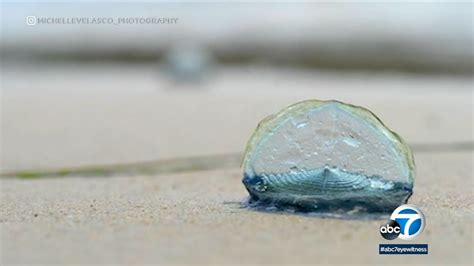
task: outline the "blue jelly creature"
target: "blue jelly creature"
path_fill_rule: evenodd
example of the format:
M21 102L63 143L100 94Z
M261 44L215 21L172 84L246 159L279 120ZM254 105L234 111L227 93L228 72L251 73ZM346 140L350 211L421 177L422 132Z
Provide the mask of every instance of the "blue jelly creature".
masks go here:
M363 213L390 213L400 205L406 203L413 191L415 168L412 152L406 143L395 133L385 126L379 118L365 108L336 101L309 100L294 104L277 113L262 120L248 142L243 161L243 183L250 195L249 200L250 206L307 212L350 212L356 210Z

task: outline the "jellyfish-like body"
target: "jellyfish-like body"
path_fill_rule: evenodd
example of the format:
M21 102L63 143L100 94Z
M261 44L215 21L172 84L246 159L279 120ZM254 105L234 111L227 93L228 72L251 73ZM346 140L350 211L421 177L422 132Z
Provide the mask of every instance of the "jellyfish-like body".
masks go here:
M389 129L371 112L364 108L335 101L310 100L291 105L278 113L270 116L261 121L248 143L243 161L244 175L243 182L250 195L250 203L254 206L291 207L300 211L347 211L356 209L371 212L389 213L400 205L405 203L412 194L415 169L413 157L409 148L398 135Z

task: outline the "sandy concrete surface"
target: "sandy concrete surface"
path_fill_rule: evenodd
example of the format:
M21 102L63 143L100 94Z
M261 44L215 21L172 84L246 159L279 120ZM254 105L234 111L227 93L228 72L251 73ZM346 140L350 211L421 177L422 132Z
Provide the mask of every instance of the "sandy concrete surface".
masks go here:
M79 65L25 66L7 65L2 71L0 185L0 264L147 264L211 264L238 264L242 263L277 264L355 263L364 264L472 264L474 217L473 174L473 77L459 76L410 75L396 73L377 73L313 72L249 67L216 69L211 78L200 84L182 84L171 81L154 65ZM241 208L240 202L248 195L241 183L241 172L236 166L235 154L242 153L250 134L262 118L292 103L311 98L340 100L367 107L379 115L388 126L400 134L414 148L417 173L414 196L409 201L422 209L427 219L425 231L413 243L429 243L429 255L393 256L378 256L378 244L383 243L406 243L401 241L386 241L378 233L382 220L351 220L329 219L287 214L263 213ZM144 171L122 171L125 163L161 160L159 164L136 169L154 169L172 158L211 155L201 162L208 168L213 156L231 153L226 169L177 173L158 171L163 174L144 175ZM19 170L55 169L103 164L123 164L113 177L75 175L67 177L31 179L8 178L4 173ZM183 169L183 160L165 169Z
M421 236L409 243L429 243L429 255L378 255L378 243L407 243L401 240L387 241L380 236L378 230L383 220L350 220L326 219L296 215L256 212L241 208L239 203L247 194L241 183L240 169L235 169L154 176L78 177L41 179L35 180L1 179L0 231L1 235L1 264L26 263L63 264L67 263L84 264L124 263L139 264L151 263L218 264L239 264L243 263L282 264L356 263L381 265L386 263L403 264L459 264L472 265L474 202L472 191L472 152L423 153L415 154L418 171L414 196L409 201L422 209L426 217L426 227Z
M155 64L121 64L27 65L4 65L3 71L1 106L2 116L0 171L5 172L17 170L43 169L137 162L173 158L243 152L246 142L260 120L295 102L308 99L335 99L366 107L373 111L392 129L399 133L409 144L426 143L444 143L473 141L472 126L474 122L472 110L472 96L473 78L467 76L413 75L395 73L302 71L290 69L274 69L266 67L218 67L211 74L209 80L201 83L186 84L173 82Z

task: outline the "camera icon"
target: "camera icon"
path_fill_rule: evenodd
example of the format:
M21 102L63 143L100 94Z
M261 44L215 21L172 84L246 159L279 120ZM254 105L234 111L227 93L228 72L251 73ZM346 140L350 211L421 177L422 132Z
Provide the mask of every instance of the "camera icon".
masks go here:
M30 26L36 25L37 24L37 20L35 16L27 16L26 19L26 24Z

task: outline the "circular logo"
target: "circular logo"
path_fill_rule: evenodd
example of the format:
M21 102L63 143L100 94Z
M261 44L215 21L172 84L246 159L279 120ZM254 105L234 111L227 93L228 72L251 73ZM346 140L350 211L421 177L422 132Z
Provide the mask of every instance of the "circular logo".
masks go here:
M423 214L420 209L412 205L402 205L396 209L395 209L390 218L392 220L398 223L400 230L400 234L399 232L398 238L405 240L409 240L414 238L420 234L423 230L425 225L425 219Z
M26 19L26 24L30 26L32 26L36 25L37 21L36 17L34 16L27 16Z
M389 220L387 223L383 224L380 228L380 233L384 239L391 240L395 239L399 236L400 232L400 228L399 223L393 220Z

